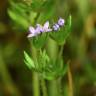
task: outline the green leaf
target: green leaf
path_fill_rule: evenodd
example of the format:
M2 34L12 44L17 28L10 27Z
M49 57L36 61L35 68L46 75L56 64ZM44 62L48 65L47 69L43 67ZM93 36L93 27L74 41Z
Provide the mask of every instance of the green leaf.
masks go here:
M68 64L64 64L63 60L61 59L57 59L54 63L52 60L48 63L50 64L47 64L47 65L43 71L42 75L43 77L44 78L48 80L52 80L61 76L64 76L66 73L68 68Z
M68 64L65 64L63 60L64 59L57 59L55 64L56 68L55 70L58 70L56 71L57 73L56 72L57 76L64 76L66 73L68 68Z
M45 23L44 22L51 19L52 18L53 18L55 11L54 7L53 9L54 5L54 1L52 0L47 0L42 6L42 13L41 11L40 15L38 19L38 23L39 22Z
M35 0L34 0L31 5L30 7L31 7L33 11L38 12L40 12L42 9L42 4L45 2L40 2L40 0L39 1Z
M25 57L24 61L28 68L30 69L35 68L35 66L34 62L31 58L27 53L27 52L24 51L24 57Z
M23 29L27 29L29 26L29 25L34 23L34 18L36 17L37 13L32 11L32 8L31 10L30 6L27 5L22 3L18 3L11 0L10 3L10 8L8 8L8 13L10 17L14 22L16 25L20 25L18 26Z
M48 35L47 33L42 33L42 34L37 36L33 38L32 37L32 42L35 48L39 49L43 47L46 42Z
M23 16L19 14L20 13L12 10L8 10L8 13L12 20L19 25L24 29L28 28L29 24L25 17L23 17Z
M50 59L47 54L45 50L44 51L40 50L40 53L37 59L39 65L38 69L39 67L39 70L44 71L44 69L46 69L48 62L49 64Z

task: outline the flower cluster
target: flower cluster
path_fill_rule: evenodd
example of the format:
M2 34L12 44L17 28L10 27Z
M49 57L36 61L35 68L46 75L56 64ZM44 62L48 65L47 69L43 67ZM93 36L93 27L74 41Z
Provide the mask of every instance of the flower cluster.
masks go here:
M31 26L29 27L29 31L28 38L31 37L37 36L38 34L46 32L56 31L60 29L60 27L62 27L63 26L65 22L64 19L60 18L57 23L55 23L52 27L51 29L49 26L49 21L45 22L44 26L43 26L39 24L36 25L36 28L35 28Z
M63 26L65 22L64 19L60 18L57 23L53 25L53 30L56 31L60 29L60 27L62 27Z

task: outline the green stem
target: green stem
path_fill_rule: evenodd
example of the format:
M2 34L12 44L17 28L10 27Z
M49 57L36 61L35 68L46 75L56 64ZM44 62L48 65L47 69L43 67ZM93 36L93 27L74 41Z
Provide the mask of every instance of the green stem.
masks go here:
M60 47L59 52L57 58L58 59L62 59L63 57L62 56L64 48L64 44L60 45Z
M54 61L56 61L58 54L58 47L57 43L53 40L49 38L49 39L46 46L46 50L50 58ZM49 81L48 82L48 90L49 96L60 96L58 90L58 83L57 79Z
M31 96L40 96L40 90L39 81L38 74L35 72L31 73L34 75L32 75L33 83L32 82L33 90L33 95Z
M41 85L43 96L48 96L46 85L46 84L45 80L41 77Z
M63 88L61 82L62 84L61 79L62 81L62 77L59 77L58 80L58 86L59 96L63 96ZM62 59L63 49L64 49L64 45L63 43L60 47L57 59ZM63 67L65 65L60 65Z
M32 72L33 76L32 74L33 84L32 82L33 86L32 84L33 88L33 96L40 96L40 87L39 80L38 73L34 72ZM37 51L32 45L32 57L36 65L37 61Z
M59 94L58 85L57 87L58 83L57 85L57 79L53 80L52 80L48 82L48 89L49 93L48 91L49 95L50 96L61 96Z
M50 38L49 37L47 44L46 42L47 46L46 44L46 50L50 58L54 61L55 61L58 56L58 50L59 48L56 42Z
M62 81L62 77L59 77L58 80L58 84L59 96L64 96L63 93L63 89L61 79Z
M33 96L40 96L40 84L39 84L39 77L38 77L38 73L35 72L32 72L33 85L32 86L33 86ZM34 48L34 46L32 45L32 43L31 43L31 48L32 48L32 57L35 63L37 63L37 51L36 48ZM40 13L37 13L37 16L35 17L35 19L34 19L34 26L36 23L40 15ZM32 42L30 41L30 42Z

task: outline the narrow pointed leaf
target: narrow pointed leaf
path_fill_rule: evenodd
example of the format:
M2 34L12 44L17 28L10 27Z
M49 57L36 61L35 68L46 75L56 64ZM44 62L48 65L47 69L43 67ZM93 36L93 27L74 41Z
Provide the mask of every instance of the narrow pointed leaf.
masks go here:
M27 66L27 67L31 69L31 68L35 68L34 62L28 54L24 51L24 55L25 59L24 61Z

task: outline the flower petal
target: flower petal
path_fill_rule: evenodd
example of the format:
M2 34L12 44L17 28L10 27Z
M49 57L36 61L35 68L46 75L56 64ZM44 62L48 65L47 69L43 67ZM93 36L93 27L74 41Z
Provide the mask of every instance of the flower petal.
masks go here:
M49 25L49 21L45 22L45 23L43 27L44 29L47 28L48 30Z
M51 32L52 30L53 29L48 29L44 32Z
M59 28L60 28L58 24L54 24L53 27L54 32L55 31L59 30Z
M64 19L60 18L58 21L58 24L61 26L63 26L65 22Z
M44 31L42 26L39 24L37 24L36 27L36 32L39 33L43 32Z
M30 34L27 36L28 38L36 36L36 34Z
M35 31L34 27L30 26L29 29L30 34L31 33L35 33Z

